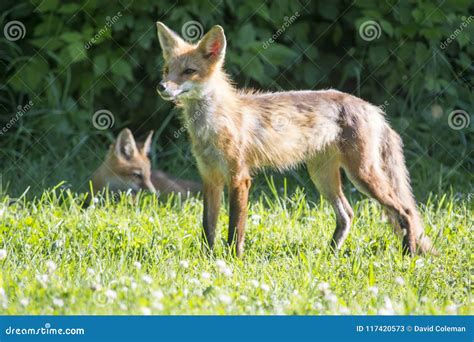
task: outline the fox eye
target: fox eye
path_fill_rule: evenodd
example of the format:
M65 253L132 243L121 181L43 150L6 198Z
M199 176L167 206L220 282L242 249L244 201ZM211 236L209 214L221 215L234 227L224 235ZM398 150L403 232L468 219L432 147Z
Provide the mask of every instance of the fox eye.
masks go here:
M191 75L195 73L197 70L190 68L188 68L184 70L183 73L183 74L187 75Z
M142 180L143 178L143 176L141 172L139 171L134 171L132 174L132 176L138 179L138 180Z

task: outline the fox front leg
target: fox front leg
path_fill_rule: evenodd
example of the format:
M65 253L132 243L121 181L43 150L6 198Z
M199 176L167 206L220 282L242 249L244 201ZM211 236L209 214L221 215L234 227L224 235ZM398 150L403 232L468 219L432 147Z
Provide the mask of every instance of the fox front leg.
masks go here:
M235 175L231 177L229 189L229 207L230 214L229 221L228 240L228 244L231 245L236 241L235 249L237 257L242 257L244 248L245 228L247 217L247 208L249 191L251 184L251 180L249 175L245 173L239 175Z
M211 251L214 245L216 228L221 202L221 198L223 189L223 182L220 182L208 180L204 180L203 189L204 208L203 211L203 220L204 236L207 248Z

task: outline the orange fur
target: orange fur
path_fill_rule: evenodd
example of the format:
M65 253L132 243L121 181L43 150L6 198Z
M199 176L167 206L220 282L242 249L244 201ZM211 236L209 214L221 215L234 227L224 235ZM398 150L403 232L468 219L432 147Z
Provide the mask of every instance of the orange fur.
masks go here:
M120 133L116 141L111 145L104 161L101 165L95 172L92 178L92 182L94 191L98 191L107 187L112 191L129 191L136 192L140 190L145 190L158 193L162 195L179 194L183 196L187 196L191 194L195 194L201 190L201 186L195 182L178 179L160 170L151 170L151 165L148 156L150 152L152 133L151 131L144 143L137 144L130 130L125 128Z
M192 147L204 185L204 231L209 247L213 245L221 192L224 184L228 184L230 204L229 243L236 241L236 255L241 256L243 252L248 193L250 186L252 173L263 167L271 167L282 170L306 163L312 180L321 192L331 203L336 213L336 228L331 244L333 248L340 248L348 234L353 215L352 210L342 190L340 172L342 168L358 188L384 205L404 234L404 248L414 255L418 247L423 253L432 250L431 244L423 232L423 228L412 194L403 156L401 139L389 126L379 108L357 97L334 90L312 91L294 91L271 93L236 90L223 69L226 46L226 40L222 27L216 25L195 45L186 43L175 33L161 23L157 23L158 34L165 61L163 79L157 90L163 99L176 102L183 110L184 119L192 124L189 130Z

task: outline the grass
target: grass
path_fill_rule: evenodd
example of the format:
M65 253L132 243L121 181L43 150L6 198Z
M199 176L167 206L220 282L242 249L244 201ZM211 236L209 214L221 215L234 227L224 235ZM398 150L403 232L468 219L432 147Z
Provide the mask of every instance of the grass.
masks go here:
M334 214L325 200L310 201L299 188L291 195L256 193L250 206L245 257L241 260L235 258L225 245L227 210L221 210L219 236L214 253L210 256L202 252L201 223L202 200L195 198L185 201L175 198L161 203L150 195L140 196L136 204L124 195L116 204L107 199L86 209L81 208L81 197L56 187L30 201L24 196L14 201L4 196L0 208L0 262L0 311L6 314L422 314L473 314L470 294L472 245L472 204L470 199L454 196L430 197L421 208L428 233L435 241L441 256L411 257L402 255L401 244L382 217L380 207L371 200L351 200L356 216L349 238L337 256L329 252L328 245L335 223Z

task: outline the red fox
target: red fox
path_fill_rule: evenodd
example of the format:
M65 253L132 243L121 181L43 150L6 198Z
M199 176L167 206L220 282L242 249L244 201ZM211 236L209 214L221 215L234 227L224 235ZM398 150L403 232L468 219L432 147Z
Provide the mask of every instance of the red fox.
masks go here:
M129 129L126 128L121 131L116 140L110 147L106 157L102 164L95 172L92 178L92 184L94 191L98 191L107 187L112 191L125 191L129 190L136 192L143 190L161 194L166 196L172 193L179 194L186 197L190 194L195 194L200 191L201 186L195 182L177 179L159 170L151 170L151 165L148 156L150 152L153 132L149 133L144 143L136 143L132 133Z
M331 243L332 249L339 249L347 237L354 214L343 192L341 184L341 168L360 191L378 200L386 209L397 231L402 235L404 251L414 255L417 251L426 252L432 250L431 241L424 234L422 222L412 192L403 154L401 138L388 124L381 109L355 96L334 90L263 93L236 90L223 68L226 43L223 27L216 25L196 44L187 43L162 23L157 22L157 32L164 59L163 78L156 90L164 100L174 101L182 110L187 124L193 151L203 183L204 208L203 215L204 234L209 250L213 247L222 191L225 182L229 189L229 219L228 244L235 244L235 252L238 257L243 255L248 196L252 173L263 167L272 167L283 171L305 162L311 179L321 193L332 205L336 214L336 226Z

